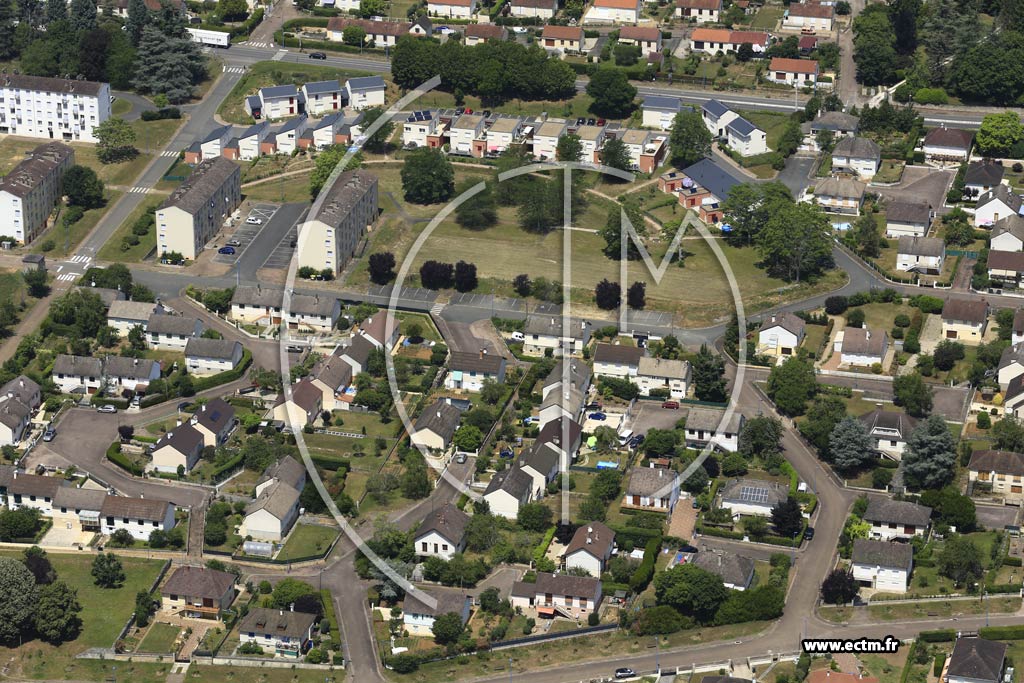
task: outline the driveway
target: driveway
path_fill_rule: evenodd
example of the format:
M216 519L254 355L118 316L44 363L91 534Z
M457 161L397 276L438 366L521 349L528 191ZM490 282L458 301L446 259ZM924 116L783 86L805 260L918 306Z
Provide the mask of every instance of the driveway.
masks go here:
M633 412L634 416L629 426L635 434L646 434L651 428L671 430L679 420L685 419L688 413L687 409L663 409L660 402L648 401L639 401L635 404Z
M868 190L879 194L886 199L919 202L926 202L936 209L943 206L946 194L955 176L955 172L951 170L941 170L924 167L912 167L905 168L901 182L898 186L888 187L869 185Z
M1010 506L1004 506L982 505L976 505L976 514L978 523L988 529L993 529L1002 530L1005 526L1016 524L1019 512L1019 508Z
M795 154L790 156L786 161L784 169L778 173L776 180L782 183L790 190L794 197L800 197L805 189L810 183L808 176L814 167L816 160L815 156Z

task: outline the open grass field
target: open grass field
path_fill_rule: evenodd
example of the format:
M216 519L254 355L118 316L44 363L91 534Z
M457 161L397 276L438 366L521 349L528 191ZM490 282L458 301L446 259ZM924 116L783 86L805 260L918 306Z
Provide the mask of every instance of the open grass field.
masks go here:
M163 200L160 198L141 203L116 230L112 236L99 251L98 258L106 261L129 262L140 262L152 251L156 249L156 228L154 225L145 236L141 236L139 244L125 250L121 249L122 239L126 236L131 234L132 226L143 215L150 206L157 205Z
M325 66L309 64L290 63L275 61L264 61L252 65L242 79L238 82L218 109L218 114L227 122L241 124L253 123L253 119L244 111L244 98L261 88L270 85L294 84L301 85L306 82L333 79L346 80L351 77L372 75L362 71L337 69Z
M772 30L776 29L778 23L782 18L785 9L781 6L767 5L760 8L749 25L754 29Z
M102 164L97 157L96 146L85 143L70 143L75 153L75 163L92 168L104 183L110 185L118 185L131 184L153 157L142 152L131 160L116 164ZM8 173L30 152L39 146L50 141L42 139L7 136L0 140L0 176Z
M0 301L11 301L18 305L23 299L27 302L32 301L27 296L24 280L21 275L20 271L8 271L4 272L0 272Z
M111 114L115 117L120 117L132 110L132 103L125 99L117 98L114 101L111 107Z
M304 202L310 200L309 183L309 177L306 173L299 175L284 177L277 181L266 182L251 186L243 189L243 196L252 201L279 202Z
M340 533L337 528L309 524L297 524L277 557L278 560L291 560L301 558L305 558L323 553Z
M501 112L514 115L533 116L546 112L552 117L576 118L594 116L588 111L594 99L579 91L571 100L547 101L542 100L534 101L512 100L501 105ZM420 97L415 105L419 108L455 108L454 96L448 92L434 91ZM479 98L474 96L465 96L463 105L476 111L486 110Z
M783 114L766 112L745 111L740 113L752 123L765 131L767 145L772 150L777 149L779 139L786 126L789 121L789 117Z
M136 146L142 153L153 154L165 147L174 135L180 126L184 123L184 119L168 119L152 121L144 121L140 120L131 121L131 126L136 134Z
M243 668L224 666L192 666L189 670L186 680L190 683L317 683L339 683L346 679L346 671L339 669L333 669L329 671L302 669Z
M138 652L166 653L173 653L176 640L181 630L179 626L166 623L161 623L157 622L152 624L142 641L137 649Z
M30 249L31 253L45 253L47 257L56 256L66 256L75 252L78 246L96 225L110 207L116 204L123 192L109 189L105 190L106 203L104 207L88 210L80 220L73 224L67 234L61 229L59 220L32 243ZM44 252L42 246L51 241L55 247L50 252Z

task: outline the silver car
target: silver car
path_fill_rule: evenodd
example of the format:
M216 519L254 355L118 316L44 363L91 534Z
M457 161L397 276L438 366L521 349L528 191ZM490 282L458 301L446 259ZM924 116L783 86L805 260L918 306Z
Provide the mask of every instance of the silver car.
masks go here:
M117 412L117 408L111 404L105 404L99 406L96 408L97 412L102 413L108 413L112 414Z

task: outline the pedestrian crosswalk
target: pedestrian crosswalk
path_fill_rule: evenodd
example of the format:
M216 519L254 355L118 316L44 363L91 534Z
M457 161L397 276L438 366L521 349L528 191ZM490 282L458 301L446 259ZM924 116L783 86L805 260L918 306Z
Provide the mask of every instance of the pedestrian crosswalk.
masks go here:
M77 254L66 260L69 262L79 264L88 264L92 260L92 256Z
M288 50L280 50L273 56L272 61L281 61L287 54Z
M69 282L75 280L82 275L78 273L68 272L66 273L62 273L58 275L56 279L63 282Z
M245 73L245 66L228 66L224 68L224 72L226 73L241 74Z
M434 304L430 310L431 314L436 316L441 314L445 306L445 304L439 302Z
M242 44L252 47L265 48L272 48L276 46L271 42L247 41Z
M172 150L166 150L162 152L161 152L160 156L165 158L176 157L178 156L178 153Z
M128 191L129 193L138 194L147 194L151 188L136 186L134 187L131 187Z

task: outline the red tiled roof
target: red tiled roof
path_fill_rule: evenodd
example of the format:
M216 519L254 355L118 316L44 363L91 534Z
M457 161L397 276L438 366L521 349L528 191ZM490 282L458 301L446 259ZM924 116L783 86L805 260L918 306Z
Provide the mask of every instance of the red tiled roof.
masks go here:
M656 27L627 26L620 29L620 39L657 42L661 36L660 30Z
M770 69L773 72L780 71L785 72L809 74L818 74L818 62L815 60L806 60L776 57L771 60Z
M543 38L550 38L564 40L569 40L582 41L583 35L583 31L582 27L576 27L552 25L545 25L542 35Z

